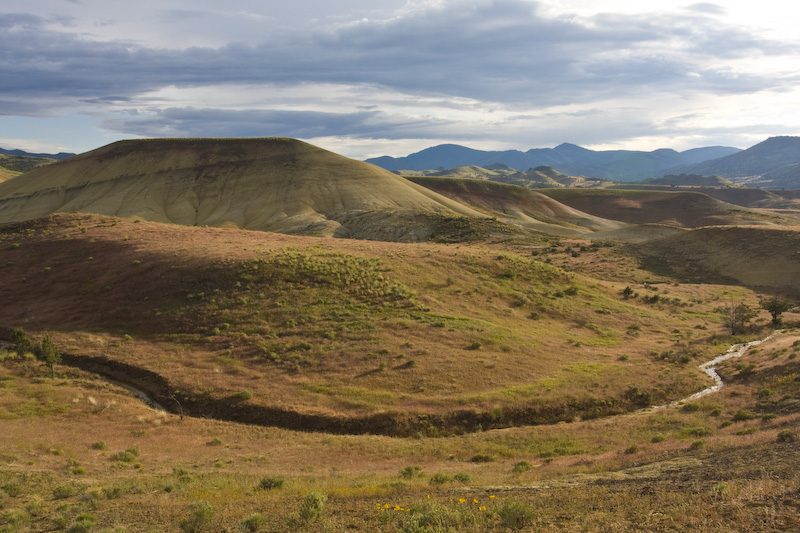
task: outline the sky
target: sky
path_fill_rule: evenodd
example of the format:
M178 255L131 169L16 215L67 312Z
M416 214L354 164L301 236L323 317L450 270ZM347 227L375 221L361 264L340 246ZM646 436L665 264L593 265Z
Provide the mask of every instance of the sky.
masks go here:
M747 148L775 135L800 135L800 5L779 0L705 2L602 0L219 0L28 0L0 5L0 147L37 152L84 152L121 139L161 137L294 137L352 158L406 155L437 144L452 143L485 150L545 148L568 142L594 149L677 150L719 145Z

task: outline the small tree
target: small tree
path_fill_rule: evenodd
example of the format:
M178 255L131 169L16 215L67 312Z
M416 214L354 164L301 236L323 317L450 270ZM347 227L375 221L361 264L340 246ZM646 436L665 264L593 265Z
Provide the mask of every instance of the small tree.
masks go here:
M789 301L775 296L765 300L761 300L760 305L762 309L766 310L771 314L773 325L777 326L781 325L781 314L791 309L794 305Z
M622 291L622 294L625 300L629 299L634 295L634 291L633 290L630 286L626 286Z
M61 363L61 355L56 345L51 341L49 334L45 334L41 342L39 350L41 359L51 368L51 377L54 377L54 366Z
M32 352L33 345L26 332L21 328L15 328L12 332L12 340L15 352L21 357L26 353Z
M746 330L749 323L758 313L746 304L742 302L735 306L732 303L729 309L729 314L726 320L726 324L730 329L732 334L742 333Z

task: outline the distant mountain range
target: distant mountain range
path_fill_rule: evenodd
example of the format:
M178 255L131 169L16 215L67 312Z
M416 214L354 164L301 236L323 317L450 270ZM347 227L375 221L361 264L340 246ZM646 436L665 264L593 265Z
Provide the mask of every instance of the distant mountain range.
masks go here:
M56 154L38 153L30 153L22 150L14 149L11 150L0 148L0 155L19 156L41 158L46 158L58 160L62 160L77 154L71 153L60 152Z
M516 169L523 170L544 166L552 167L560 173L621 181L635 181L662 176L670 170L732 155L741 151L737 148L718 146L693 149L681 152L670 149L661 149L650 152L624 150L594 151L573 144L565 143L553 148L538 148L523 152L518 150L496 151L485 151L452 144L441 145L429 148L405 157L396 158L385 156L366 160L371 163L391 171L448 168L474 165L485 168L500 164Z
M748 149L724 157L673 169L674 173L685 173L705 175L717 175L751 187L775 189L783 188L790 189L800 189L800 137L781 136L770 138Z

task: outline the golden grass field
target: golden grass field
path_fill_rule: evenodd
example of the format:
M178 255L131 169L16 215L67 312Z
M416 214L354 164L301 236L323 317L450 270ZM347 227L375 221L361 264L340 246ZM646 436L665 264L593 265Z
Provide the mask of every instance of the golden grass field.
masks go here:
M487 181L419 177L429 189L293 140L145 141L159 158L136 159L142 142L117 143L0 183L0 322L0 532L174 532L321 531L435 532L594 531L800 531L800 329L800 313L784 312L779 334L718 367L726 387L697 401L679 401L713 384L698 367L740 342L769 337L776 328L758 302L767 297L797 298L797 222L778 210L740 208L694 192L562 190L551 195ZM35 344L51 338L62 356L52 367L13 343L21 328ZM725 321L731 306L744 303L757 312L735 337ZM142 401L130 389L146 393L156 404Z

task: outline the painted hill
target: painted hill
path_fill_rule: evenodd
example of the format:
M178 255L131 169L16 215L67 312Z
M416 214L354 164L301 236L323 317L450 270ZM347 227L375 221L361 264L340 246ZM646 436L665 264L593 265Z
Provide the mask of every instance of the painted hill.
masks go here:
M670 174L659 178L648 179L644 183L650 185L665 185L688 186L715 187L723 187L732 185L732 182L718 176L705 176L694 174L682 174L676 175Z
M411 170L435 169L474 165L486 168L498 163L517 169L526 169L548 166L566 174L624 181L635 181L662 175L667 169L736 153L739 149L727 147L708 147L679 152L667 148L650 152L622 150L594 151L573 144L565 143L553 148L538 148L523 152L518 150L496 151L477 150L458 145L448 144L432 147L405 157L396 158L385 156L366 161L393 171L404 169Z
M425 240L434 235L442 224L463 216L485 218L475 211L375 166L352 160L300 141L289 139L268 138L264 139L161 139L121 141L24 174L0 184L0 223L33 219L57 212L85 212L196 226L223 226L311 235L390 240Z
M584 235L591 232L621 229L627 224L590 215L568 206L538 192L522 187L485 180L438 177L408 177L411 181L491 215L507 222L517 224L528 229L554 235Z
M406 177L417 176L429 176L486 180L529 188L566 187L599 187L611 185L610 181L593 178L588 178L584 176L570 176L562 173L548 166L541 166L524 171L519 171L502 164L495 164L485 168L474 165L462 166L449 169L425 170L399 170L394 172Z
M562 203L584 212L600 217L632 224L658 224L681 228L691 228L712 225L758 224L781 224L786 222L776 215L750 210L721 201L699 192L687 191L626 190L620 189L542 189L540 192Z
M749 186L755 186L765 188L800 188L800 137L783 136L770 138L748 149L722 158L675 169L680 172L700 174L715 174Z
M793 228L769 227L712 227L698 229L642 244L639 248L639 252L652 259L654 263L670 268L674 273L691 281L725 282L768 291L776 291L800 297L800 256L796 253L800 246L800 232Z

